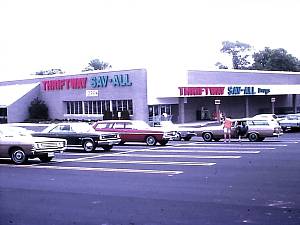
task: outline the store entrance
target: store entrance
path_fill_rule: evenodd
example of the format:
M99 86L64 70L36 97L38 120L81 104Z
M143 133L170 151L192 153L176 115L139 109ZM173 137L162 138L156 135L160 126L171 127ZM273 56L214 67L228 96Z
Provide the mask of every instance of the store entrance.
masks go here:
M201 107L201 109L196 111L196 119L197 121L206 120L211 120L212 118L211 113L209 109L205 107Z
M6 123L7 123L7 108L0 108L0 123L3 123L1 124Z

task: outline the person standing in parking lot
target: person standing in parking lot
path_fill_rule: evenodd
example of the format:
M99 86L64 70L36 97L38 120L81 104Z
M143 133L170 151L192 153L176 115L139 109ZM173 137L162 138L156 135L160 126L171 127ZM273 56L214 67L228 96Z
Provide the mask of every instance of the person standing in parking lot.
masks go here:
M224 134L224 142L228 142L226 141L230 142L231 140L231 130L232 122L231 117L226 117L223 124Z

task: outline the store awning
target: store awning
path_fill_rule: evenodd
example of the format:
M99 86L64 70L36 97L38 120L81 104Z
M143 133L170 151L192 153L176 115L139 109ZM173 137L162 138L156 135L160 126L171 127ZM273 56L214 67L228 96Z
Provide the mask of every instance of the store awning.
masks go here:
M24 96L29 92L39 85L39 83L32 83L30 84L18 84L12 85L0 86L0 107L4 108L7 107L15 102L19 99Z

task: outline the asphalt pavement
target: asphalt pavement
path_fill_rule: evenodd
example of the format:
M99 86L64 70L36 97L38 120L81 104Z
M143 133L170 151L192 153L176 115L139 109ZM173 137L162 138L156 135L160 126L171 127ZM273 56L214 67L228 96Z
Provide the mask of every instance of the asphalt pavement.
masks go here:
M111 152L98 151L94 153L70 151L56 157L55 161L48 163L41 163L37 160L31 160L27 165L15 166L5 159L0 159L0 225L12 224L19 225L62 225L66 224L87 225L233 225L237 224L282 225L300 225L300 180L299 171L300 147L300 133L290 133L278 138L268 138L263 142L257 142L253 143L246 140L240 143L235 140L230 143L214 142L208 143L204 142L199 138L195 138L188 142L178 141L171 142L166 146L160 146L150 147L143 144L129 144L122 146L115 146Z

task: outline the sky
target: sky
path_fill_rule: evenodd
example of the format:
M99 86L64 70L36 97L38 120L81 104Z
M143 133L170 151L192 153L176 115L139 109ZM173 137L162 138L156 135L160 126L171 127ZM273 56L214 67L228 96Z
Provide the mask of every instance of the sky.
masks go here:
M300 12L300 1L294 0L128 0L0 0L0 80L15 79L21 79L38 71L59 68L68 73L79 73L93 59L97 58L111 64L113 70L145 68L149 71L148 76L163 76L172 79L178 74L188 70L198 69L202 70L214 69L217 61L228 62L228 58L221 54L222 41L238 41L250 44L258 51L265 47L278 48L283 48L296 57L300 58L299 30Z

